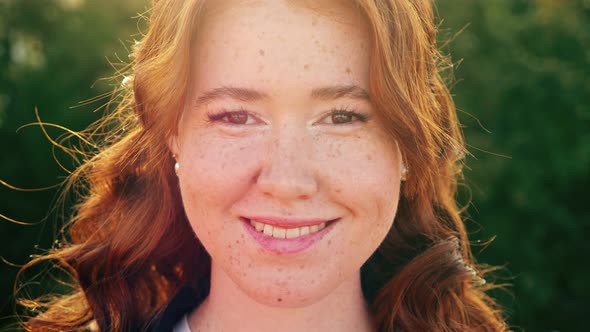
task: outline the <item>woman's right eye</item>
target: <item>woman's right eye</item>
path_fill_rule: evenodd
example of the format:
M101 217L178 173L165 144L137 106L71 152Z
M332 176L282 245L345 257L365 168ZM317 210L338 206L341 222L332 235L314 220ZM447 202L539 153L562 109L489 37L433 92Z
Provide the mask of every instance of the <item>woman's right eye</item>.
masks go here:
M258 120L252 115L249 112L242 110L238 111L224 111L217 113L212 114L208 114L209 122L220 122L225 123L231 125L252 125L257 124Z

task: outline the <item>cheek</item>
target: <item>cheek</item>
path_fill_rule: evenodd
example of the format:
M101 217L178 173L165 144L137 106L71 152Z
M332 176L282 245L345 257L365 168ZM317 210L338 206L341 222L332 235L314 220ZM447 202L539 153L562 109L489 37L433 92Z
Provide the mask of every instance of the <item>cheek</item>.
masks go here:
M383 138L372 135L358 135L320 144L317 153L321 160L320 171L334 194L341 194L348 204L363 208L364 214L371 211L390 210L394 206L399 194L399 170L400 164L395 145L385 143Z
M349 210L353 218L353 226L349 246L359 249L358 253L372 252L383 240L391 228L396 213L400 190L400 162L397 147L388 143L381 137L362 137L324 146L326 150L325 169L331 170L325 173L331 184L333 197ZM350 254L355 254L353 249Z
M214 135L193 136L183 144L182 157L180 164L179 181L182 199L185 211L192 228L199 239L209 251L215 251L230 244L228 239L234 236L228 232L232 231L230 224L236 220L230 220L228 212L233 204L245 195L250 185L252 171L255 162L252 158L252 146L258 146L249 139L228 141L220 139Z
M185 144L186 148L183 152L183 159L181 167L181 189L189 204L186 208L196 205L202 208L218 207L222 208L225 202L229 202L248 189L251 180L251 173L256 162L252 157L255 152L251 150L259 146L251 139L235 139L230 142L211 135L205 135L193 138L189 144Z

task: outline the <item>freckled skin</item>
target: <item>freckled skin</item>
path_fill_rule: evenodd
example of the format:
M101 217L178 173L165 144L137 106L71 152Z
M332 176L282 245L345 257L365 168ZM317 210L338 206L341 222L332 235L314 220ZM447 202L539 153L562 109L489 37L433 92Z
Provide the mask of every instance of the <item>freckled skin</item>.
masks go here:
M196 235L212 257L211 303L230 301L239 308L263 310L258 305L281 308L311 308L318 316L327 305L331 314L359 299L361 266L377 248L390 229L396 213L400 181L400 156L397 147L391 144L377 120L376 111L369 103L346 98L328 101L311 99L311 88L354 84L369 90L369 55L362 42L369 39L368 27L351 8L337 8L334 13L341 19L335 20L307 9L285 5L283 1L262 1L242 6L229 0L220 0L229 10L218 10L201 22L196 44L194 82L190 93L193 98L208 90L222 86L233 86L259 90L271 96L268 100L249 102L228 99L215 101L198 109L186 110L177 135L171 139L170 146L181 166L178 176L185 212ZM331 232L305 252L286 257L267 252L247 234L240 220L240 215L267 215L306 218L340 218ZM255 125L230 126L220 122L209 122L207 114L221 109L236 110L247 109L260 121ZM373 115L368 123L356 122L347 127L324 122L326 112L336 107L356 110Z

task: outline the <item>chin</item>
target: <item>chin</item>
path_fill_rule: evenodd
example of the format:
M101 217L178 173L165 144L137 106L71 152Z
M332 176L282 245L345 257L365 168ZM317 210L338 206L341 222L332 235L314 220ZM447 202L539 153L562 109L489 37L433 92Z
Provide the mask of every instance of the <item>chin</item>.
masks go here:
M291 285L287 282L273 281L274 285L273 287L252 287L249 285L241 288L249 297L258 303L272 307L291 308L302 308L321 301L326 296L330 293L330 289L321 289L324 287L307 287L305 283L297 283L297 285ZM256 284L265 284L263 282Z

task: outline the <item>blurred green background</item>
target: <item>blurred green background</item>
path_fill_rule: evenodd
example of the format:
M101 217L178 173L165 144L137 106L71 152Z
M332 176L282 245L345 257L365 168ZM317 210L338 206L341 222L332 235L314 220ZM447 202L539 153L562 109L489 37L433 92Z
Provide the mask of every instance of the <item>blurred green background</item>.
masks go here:
M590 182L590 0L508 0L486 1L450 0L437 2L440 18L441 41L455 36L446 48L456 65L453 92L472 156L467 157L466 183L470 190L463 189L460 200L472 197L468 212L472 241L495 239L488 246L473 246L479 262L504 266L498 281L513 284L507 290L493 293L506 309L512 327L529 331L588 331L586 320L590 315L590 244L585 238L590 235L590 209L588 205ZM109 62L127 62L127 47L139 38L137 13L146 11L146 0L52 0L0 0L0 179L14 186L32 188L51 186L61 181L66 174L54 160L50 144L38 127L16 128L36 121L34 111L37 107L43 121L81 131L102 113L94 112L105 100L74 108L80 102L112 90L112 82L100 80L115 73ZM0 185L0 215L37 224L26 226L0 219L0 301L0 329L14 322L13 282L18 268L10 264L23 264L31 255L51 246L61 216L51 210L57 191L28 192L16 191ZM49 134L55 138L63 132L48 127ZM74 164L61 156L66 166L71 169Z

